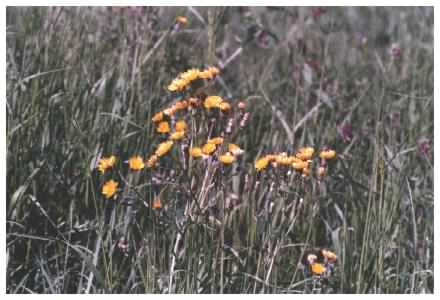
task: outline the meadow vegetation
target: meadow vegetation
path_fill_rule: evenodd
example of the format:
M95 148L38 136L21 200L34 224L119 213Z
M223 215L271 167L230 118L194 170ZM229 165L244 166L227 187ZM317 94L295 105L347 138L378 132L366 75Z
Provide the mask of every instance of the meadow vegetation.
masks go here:
M432 293L434 280L433 109L433 36L434 8L360 7L106 7L7 7L6 192L7 293Z

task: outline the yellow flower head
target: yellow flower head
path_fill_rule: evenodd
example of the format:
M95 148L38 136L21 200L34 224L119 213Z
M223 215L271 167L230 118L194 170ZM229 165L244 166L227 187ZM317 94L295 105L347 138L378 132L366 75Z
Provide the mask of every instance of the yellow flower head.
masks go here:
M174 83L170 83L172 84L168 85L168 87L167 87L169 91L174 92L178 90L178 86Z
M173 132L170 136L170 139L173 140L179 140L183 139L184 135L185 135L185 131L175 131L177 132Z
M219 107L219 106L223 101L224 100L220 97L218 96L209 96L205 99L204 104L205 108L210 109L210 108Z
M170 85L168 86L168 90L173 92L176 91L180 91L184 89L189 83L190 82L186 80L181 78L176 78L178 79L174 79Z
M300 148L295 155L298 158L302 160L308 160L312 158L314 152L314 148L310 147L303 147L305 148Z
M228 152L223 155L221 155L219 156L219 160L225 164L230 164L234 162L235 161L235 157L229 152Z
M224 140L222 137L214 137L216 138L212 138L207 141L207 143L208 143L216 145L222 144Z
M117 182L112 179L112 180L107 181L103 186L102 189L102 193L107 199L110 198L116 193L118 185L118 182Z
M215 67L209 67L209 68L201 72L200 71L199 77L205 79L211 79L215 77L215 76L219 74L219 69Z
M159 122L163 120L163 116L164 116L163 112L159 112L157 113L153 116L152 121L156 123L157 122Z
M157 128L157 132L162 133L166 133L170 132L170 127L168 122L167 121L163 121L159 123Z
M98 164L98 170L103 174L108 169L113 167L116 161L116 157L112 155L113 156L107 157L109 158L104 158L100 159L99 163Z
M147 159L146 163L148 168L151 168L155 166L158 159L158 156L156 155L152 155L151 157Z
M257 171L260 171L266 168L268 165L270 161L268 157L267 156L262 158L261 158L256 161L255 163L255 167Z
M273 161L277 159L278 155L274 154L270 154L266 155L266 157L269 161Z
M187 125L185 121L184 120L180 120L176 122L175 127L176 131L185 131L187 127Z
M333 150L323 150L325 151L321 151L320 156L320 158L330 160L328 159L332 159L336 157L336 152Z
M293 163L293 158L291 156L287 156L288 155L284 154L286 153L278 155L275 159L276 163L278 163L282 165L289 165Z
M312 263L311 265L311 269L312 273L316 275L320 275L326 271L326 269L324 265L320 263Z
M303 160L295 156L291 156L290 159L291 157L292 164L295 163L300 163L304 162Z
M202 70L199 74L199 77L203 79L211 79L215 76L210 72L205 70L203 72Z
M194 147L190 149L190 152L191 156L196 157L201 157L203 154L202 149L199 147Z
M231 105L228 102L224 101L225 102L221 102L219 105L219 107L222 111L226 111L225 112L230 110L231 109Z
M133 170L140 170L144 168L145 166L143 160L141 156L134 156L129 159L129 168Z
M176 19L177 22L181 24L186 24L188 20L187 21L187 17L183 16L177 16Z
M239 147L239 146L235 144L229 143L228 146L228 151L232 153L235 157L236 156L240 155L245 151Z
M210 67L206 70L209 72L214 75L218 75L220 72L220 70L216 67Z
M169 152L173 145L173 141L167 141L159 144L157 150L156 148L155 154L159 157L163 156L164 155Z
M292 163L292 167L296 170L302 171L303 169L308 168L308 164L310 164L306 161L296 161Z
M200 71L200 70L193 68L181 74L180 77L184 80L188 82L190 82L198 78Z
M209 142L205 144L202 148L203 155L204 154L209 155L213 153L216 149L216 145L212 143L209 143Z

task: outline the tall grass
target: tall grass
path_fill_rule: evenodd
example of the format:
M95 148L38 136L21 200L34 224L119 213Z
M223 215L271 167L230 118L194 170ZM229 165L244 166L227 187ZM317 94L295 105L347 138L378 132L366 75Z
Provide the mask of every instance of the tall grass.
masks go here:
M433 142L433 8L301 8L297 7L175 8L150 7L140 8L25 8L7 7L7 192L7 293L433 293L433 151L429 147ZM162 140L151 120L154 114L175 102L176 97L165 88L181 72L193 67L204 68L213 64L222 70L205 92L222 96L234 105L244 100L249 117L242 129L237 122L233 141L246 151L232 167L223 168L210 161L180 163L185 155L177 148L161 161L160 168L129 173L124 161L137 154L147 157ZM268 152L292 152L304 145L334 148L339 156L330 165L325 179L291 177L273 167L256 173L254 160ZM315 247L329 248L339 256L333 274L324 280L306 275L300 262L305 250ZM96 171L97 158L111 154L120 158L113 174L126 180L116 200L105 199L100 191L105 178ZM175 16L186 15L189 23L176 27ZM151 202L160 195L163 209L153 209ZM193 204L203 200L207 205L198 211ZM202 119L209 124L211 114Z

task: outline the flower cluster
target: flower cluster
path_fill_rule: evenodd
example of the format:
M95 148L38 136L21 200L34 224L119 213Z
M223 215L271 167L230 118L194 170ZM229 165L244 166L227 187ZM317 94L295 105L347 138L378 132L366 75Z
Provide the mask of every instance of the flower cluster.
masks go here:
M223 111L228 111L231 109L231 105L226 101L221 98L222 97L216 96L209 96L205 99L204 103L204 107L209 110L209 109L214 108L218 108Z
M107 170L113 168L115 165L117 160L115 156L113 155L112 155L108 157L104 157L99 160L97 166L98 171L103 175L104 175ZM102 193L107 199L113 197L117 190L118 184L119 183L112 179L107 181L106 181L102 187Z
M228 167L240 160L240 156L245 152L233 139L245 125L251 113L246 110L247 105L244 101L230 102L217 95L207 95L202 85L219 74L219 70L213 66L204 70L193 68L181 73L167 88L172 92L188 91L184 94L177 94L178 99L152 116L153 130L161 139L148 156L134 154L126 161L129 171L137 174L144 169L151 169L151 195L155 194L149 201L151 209L162 210L157 215L162 218L164 212L176 206L167 205L173 192L188 193L187 201L192 201L194 194L206 195L197 205L187 202L185 217L191 216L197 222L203 222L206 214L215 219L216 217L209 209L216 206L215 200L210 194L222 189L233 182L223 180L222 175L235 173L236 168ZM306 177L316 173L316 177L320 178L326 174L328 161L336 158L336 150L325 148L317 151L312 147L303 147L292 153L269 153L257 159L254 166L258 173L270 167L288 171L288 175L295 172L295 178L302 176ZM303 261L307 274L322 277L329 276L337 259L337 255L325 248L307 253ZM119 182L110 178L102 186L101 193L105 199L116 198ZM97 169L102 175L109 176L106 172L115 167L117 160L114 155L100 159ZM141 176L129 176L127 180L121 180L129 184L123 187L125 194L134 186L139 189L147 185L137 185L136 181L141 179ZM174 164L158 168L159 163L165 162L170 156L179 162L178 168L173 168ZM265 189L257 189L259 178L253 187L249 182L249 190L253 189L267 193ZM303 180L300 189L307 191L308 180ZM284 205L284 202L273 202L267 212L272 213L272 205ZM272 188L277 186L277 182L273 182L268 192L272 193ZM200 80L191 89L187 89L195 80ZM195 172L185 172L195 166ZM283 176L275 176L278 180L287 178ZM223 208L235 205L232 201ZM199 175L205 171L204 179ZM278 207L273 210L276 217ZM185 20L176 21L183 24ZM313 161L319 159L319 164ZM310 183L317 183L311 179Z
M297 150L297 152L293 155L288 156L285 152L277 154L268 154L263 157L258 159L255 163L255 170L260 171L266 169L269 165L271 163L273 167L284 166L289 166L297 171L301 171L304 176L310 175L310 166L312 162L313 155L315 151L313 147L304 147ZM321 159L320 165L317 170L317 176L320 177L324 175L326 171L326 161L332 159L336 157L336 151L328 149L325 149L320 152L319 156Z
M214 78L215 76L219 74L219 69L215 67L210 67L202 71L196 68L191 69L185 72L181 73L178 77L174 79L168 87L168 90L172 92L176 92L184 90L187 87L194 81L198 79L205 79L210 80Z
M155 114L152 119L152 122L156 124L156 132L163 134L168 134L168 140L159 144L154 154L147 158L146 163L147 167L151 168L155 166L160 156L163 156L169 152L176 141L184 140L188 127L186 122L183 118L176 121L172 127L170 123L173 119L176 113L180 111L186 112L191 109L200 106L201 101L198 99L193 97L186 100L181 100Z
M216 137L208 140L203 146L199 147L192 147L189 151L190 155L195 158L202 157L207 158L213 154L224 142L224 137ZM225 164L231 164L236 161L236 157L242 154L245 151L237 145L232 143L228 143L228 151L222 154L218 154L218 160Z
M215 95L209 96L194 96L180 100L158 112L152 118L152 122L156 124L156 132L163 134L168 134L168 141L161 143L155 153L147 159L146 163L147 167L153 167L156 163L159 157L162 156L169 151L174 142L182 140L185 138L192 139L192 136L186 136L188 127L185 118L185 113L202 107L209 111L211 109L218 109L223 112L229 112L231 109L231 104L219 96ZM210 67L202 71L196 68L190 69L182 73L168 86L168 90L173 91L178 91L182 90L192 82L198 79L212 79L220 73L217 67ZM224 141L223 137L210 138L204 145L197 147L193 147L189 149L189 155L195 158L200 157L206 158L212 155L220 148ZM227 151L218 154L217 159L225 164L232 164L243 151L240 147L228 142ZM240 111L244 110L245 105L242 101L237 104ZM179 111L184 114L179 114L180 118L176 122L176 116Z
M186 111L196 107L200 106L200 100L196 98L191 97L190 99L178 101L169 107L168 107L161 111L155 114L152 119L153 122L158 124L158 133L159 131L159 127L165 125L161 125L164 121L166 116L170 117L174 116L175 113L179 111Z

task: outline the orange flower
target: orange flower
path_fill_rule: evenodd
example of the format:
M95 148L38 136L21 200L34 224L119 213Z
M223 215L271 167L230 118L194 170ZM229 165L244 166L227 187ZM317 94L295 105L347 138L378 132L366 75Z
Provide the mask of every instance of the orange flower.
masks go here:
M190 82L198 78L200 71L200 70L193 68L181 74L180 77L184 80L188 82Z
M332 159L336 157L336 152L333 150L323 150L325 151L321 151L320 156L320 158L330 160L328 159Z
M155 154L159 157L163 156L164 155L169 152L173 145L173 141L167 141L159 144L158 148L156 149Z
M112 180L107 181L103 186L102 191L102 193L107 199L110 198L116 193L118 185L118 182L117 182L112 179Z
M311 266L311 270L313 274L320 275L326 271L326 269L324 265L320 263L312 263Z
M216 145L212 143L209 143L209 142L205 144L202 148L203 155L204 154L209 155L213 153L216 149Z
M162 206L161 201L159 197L156 197L153 201L153 203L152 208L154 209L158 209L162 208Z
M159 123L157 128L157 132L162 133L166 133L170 132L170 127L168 122L167 121L163 121Z
M208 71L214 75L218 75L220 72L220 70L216 67L210 67L206 70Z
M262 158L261 158L255 162L255 167L257 171L260 171L264 169L268 166L269 162L270 161L268 157L267 156Z
M296 161L292 163L292 167L296 170L301 170L301 171L306 168L308 167L308 162L306 161Z
M199 147L194 147L190 149L190 152L191 156L196 157L201 157L203 154L202 149Z
M140 157L142 156L135 156L129 159L129 168L133 170L140 170L144 168L145 166L142 158Z
M176 122L175 127L176 131L185 131L187 127L187 125L185 121L184 120L180 120Z
M310 147L306 147L304 148L300 148L295 155L298 158L302 160L307 160L312 158L314 152L314 148Z
M229 103L225 101L226 102L223 102L219 104L219 108L223 111L228 111L232 108L231 107Z
M269 154L265 156L267 157L266 158L270 161L277 160L275 159L279 156L275 154Z
M98 170L103 174L104 174L106 170L113 167L116 161L116 157L112 155L113 156L107 157L109 158L104 158L100 159L99 163L98 164Z
M170 139L173 140L179 140L183 139L184 135L185 135L185 131L175 131L177 132L173 132L170 136Z
M214 137L216 138L212 138L207 141L207 143L208 143L216 145L222 144L224 140L222 137Z
M279 155L275 158L276 163L278 163L282 165L289 165L293 163L293 160L291 156L287 156L287 155L288 154L284 153Z
M210 72L205 70L206 71L201 71L199 75L200 78L203 79L211 79L215 76Z
M300 163L305 162L299 158L295 156L291 156L292 163Z
M168 85L168 90L172 92L176 91L180 91L184 89L189 83L189 81L179 78L176 79L175 78L169 86Z
M219 160L225 164L230 164L234 162L235 161L235 157L229 152L228 152L223 155L221 155L219 156Z
M220 97L218 96L209 96L205 99L204 104L205 108L210 109L210 108L219 107L219 106L223 101L224 100Z
M203 70L205 71L200 72L199 77L203 79L213 79L213 78L220 73L219 69L215 67L208 67L210 68Z
M168 87L167 87L169 91L174 92L178 90L178 89L177 85L172 83L173 84L168 85Z
M159 112L155 114L152 119L153 122L159 122L163 120L163 114L164 116L163 112Z
M235 156L241 155L244 151L245 150L242 150L239 146L235 144L229 143L228 146L228 151L232 153Z

